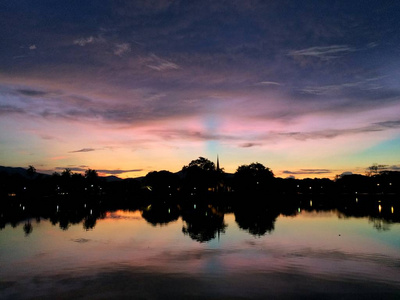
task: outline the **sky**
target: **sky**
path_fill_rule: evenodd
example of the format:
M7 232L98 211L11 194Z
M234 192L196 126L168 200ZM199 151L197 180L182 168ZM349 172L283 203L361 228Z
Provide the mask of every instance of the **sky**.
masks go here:
M201 156L216 162L217 155L226 172L234 172L239 165L258 162L270 168L277 177L333 177L346 172L365 174L366 168L375 163L383 165L390 170L400 170L400 1L252 1L180 0L100 1L13 0L0 2L0 165L16 167L34 166L40 172L50 173L68 168L75 172L82 172L89 168L97 170L101 175L115 175L122 178L145 176L149 171L168 170L174 172Z

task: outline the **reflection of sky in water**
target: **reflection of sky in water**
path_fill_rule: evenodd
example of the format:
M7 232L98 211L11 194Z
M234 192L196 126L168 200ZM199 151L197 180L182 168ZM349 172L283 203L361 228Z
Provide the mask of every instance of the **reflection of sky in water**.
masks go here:
M183 222L181 219L163 226L152 226L141 218L140 212L128 212L118 211L107 215L105 219L98 220L94 230L84 231L82 224L70 226L65 232L45 221L32 221L33 231L27 238L23 235L22 224L14 228L8 226L0 232L0 277L2 284L0 295L9 296L14 292L21 296L30 290L22 287L22 283L30 285L35 279L35 288L38 295L44 292L48 284L57 286L61 284L59 280L69 278L71 286L62 281L64 289L73 289L73 281L84 278L89 279L105 272L113 273L113 276L134 276L135 272L149 276L147 280L156 280L160 274L177 283L189 279L205 282L214 278L225 279L219 284L213 282L213 288L227 296L233 291L237 294L244 293L240 286L244 289L257 286L253 292L261 294L268 291L260 278L274 276L274 284L294 286L288 278L297 276L308 278L308 282L314 289L313 282L330 285L334 283L347 284L354 281L365 287L371 283L384 284L400 292L400 257L399 224L391 224L389 231L377 231L366 218L339 219L336 213L311 213L303 212L295 217L279 216L275 224L275 230L265 236L255 237L238 227L233 214L225 214L224 221L228 226L224 232L208 243L198 243L182 233ZM225 290L224 285L235 283L237 287Z

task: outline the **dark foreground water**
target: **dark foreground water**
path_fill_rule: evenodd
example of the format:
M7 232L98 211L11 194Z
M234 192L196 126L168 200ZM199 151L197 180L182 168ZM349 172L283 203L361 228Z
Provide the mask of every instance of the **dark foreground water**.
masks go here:
M265 223L263 219L247 221L238 214L231 213L219 214L211 207L204 211L218 216L200 226L193 218L180 216L164 222L152 222L145 211L121 211L107 212L90 226L86 223L64 224L46 219L36 219L26 220L12 226L8 223L0 232L0 299L110 299L194 299L203 298L246 299L285 298L302 299L400 299L400 225L369 217L347 217L335 210L320 212L299 210L294 216L278 215Z

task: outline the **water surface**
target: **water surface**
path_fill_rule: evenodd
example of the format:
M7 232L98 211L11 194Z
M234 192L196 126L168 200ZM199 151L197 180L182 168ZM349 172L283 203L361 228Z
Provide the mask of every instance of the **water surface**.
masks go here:
M221 213L211 205L201 213L205 220L199 218L194 207L189 214L176 215L168 220L158 221L145 210L127 211L119 210L107 212L88 226L88 221L64 224L46 219L28 219L13 226L7 224L0 232L0 298L5 299L55 298L62 299L76 298L80 299L133 298L137 299L194 298L294 298L313 298L350 299L356 296L370 299L383 298L397 298L400 294L400 224L370 217L351 217L336 210L318 211L299 209L296 214L246 218L240 213ZM175 213L169 208L168 214Z

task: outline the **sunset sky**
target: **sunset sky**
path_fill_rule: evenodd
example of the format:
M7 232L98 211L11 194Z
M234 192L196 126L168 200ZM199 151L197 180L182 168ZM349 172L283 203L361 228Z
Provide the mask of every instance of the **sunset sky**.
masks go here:
M365 173L366 168L374 163L386 165L390 170L400 170L400 1L234 1L183 1L152 0L130 1L52 1L48 0L32 1L0 1L0 165L18 167L35 166L38 171L50 173L68 168L77 173L92 167L104 175L115 175L122 178L142 176L153 170L177 171L201 155L215 161L218 154L225 172L234 172L239 165L259 162L272 169L277 177L333 177L344 172Z

